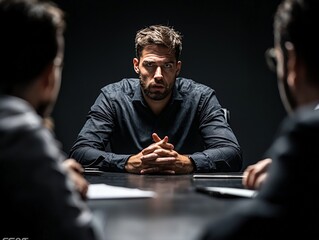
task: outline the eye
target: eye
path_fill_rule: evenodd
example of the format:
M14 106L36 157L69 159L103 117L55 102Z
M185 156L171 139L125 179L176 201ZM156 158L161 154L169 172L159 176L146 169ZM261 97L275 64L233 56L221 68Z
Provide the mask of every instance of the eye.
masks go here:
M165 63L164 66L164 68L169 69L173 68L173 64L171 63Z
M147 67L153 67L154 63L152 62L146 62L145 65Z

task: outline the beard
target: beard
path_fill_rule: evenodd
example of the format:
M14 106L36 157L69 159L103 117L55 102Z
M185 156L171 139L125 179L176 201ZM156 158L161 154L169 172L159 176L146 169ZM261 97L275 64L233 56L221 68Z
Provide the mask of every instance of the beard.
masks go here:
M140 77L140 84L143 92L145 96L153 100L158 101L165 99L167 97L171 95L173 85L169 85L165 84L165 82L161 80L158 81L154 84L146 85L141 76ZM157 85L162 85L162 87L160 90L156 89L153 89L155 84Z

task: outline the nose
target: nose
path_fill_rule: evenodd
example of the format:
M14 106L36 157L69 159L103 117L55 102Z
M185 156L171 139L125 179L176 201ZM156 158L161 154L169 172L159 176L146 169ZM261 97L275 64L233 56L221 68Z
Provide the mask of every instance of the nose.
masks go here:
M162 79L163 78L162 71L161 67L159 66L158 66L155 71L154 78L157 79Z

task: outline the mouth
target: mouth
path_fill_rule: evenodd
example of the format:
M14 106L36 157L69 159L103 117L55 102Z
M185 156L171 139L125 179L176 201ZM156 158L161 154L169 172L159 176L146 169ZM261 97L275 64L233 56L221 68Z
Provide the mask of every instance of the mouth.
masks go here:
M166 89L164 85L160 84L153 84L155 85L151 85L150 88L151 91L161 91L165 89Z

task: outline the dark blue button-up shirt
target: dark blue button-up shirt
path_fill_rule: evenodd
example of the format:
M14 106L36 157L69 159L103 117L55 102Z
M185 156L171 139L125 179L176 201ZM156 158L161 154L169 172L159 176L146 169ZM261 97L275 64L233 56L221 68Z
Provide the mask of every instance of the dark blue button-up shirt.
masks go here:
M129 78L108 85L102 88L99 95L88 114L87 120L70 152L70 157L74 158L86 167L100 167L106 171L125 171L125 164L129 157L136 154L153 143L151 134L155 132L162 138L167 135L178 153L188 155L193 160L196 172L239 171L242 166L242 156L240 147L234 134L226 120L214 90L209 87L186 78L177 78L171 100L159 115L155 115L148 106L142 94L139 79Z

